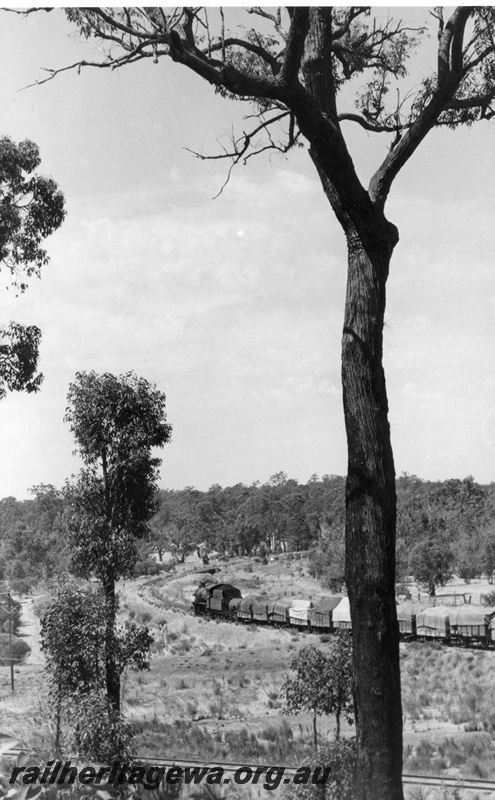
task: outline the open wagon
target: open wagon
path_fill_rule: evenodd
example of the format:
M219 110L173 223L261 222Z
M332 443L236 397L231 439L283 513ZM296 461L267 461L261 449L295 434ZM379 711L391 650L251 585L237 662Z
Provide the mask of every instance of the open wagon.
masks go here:
M237 619L241 621L250 622L266 623L268 620L268 614L267 612L268 602L265 598L253 595L248 595L242 599L237 610Z
M314 607L309 610L309 617L310 629L320 632L331 632L333 629L333 611L338 606L342 599L342 595L331 595L329 596L322 596L319 600L315 601Z
M400 636L405 640L411 640L416 638L417 634L417 615L423 611L425 607L424 604L410 602L406 602L397 606L397 616Z
M345 595L335 608L333 612L332 625L333 623L333 630L345 630L352 631L352 625L350 611L349 598Z
M311 608L312 610L313 604L311 600L294 599L292 605L289 609L289 624L306 630L310 630L309 615Z
M289 625L289 610L292 606L293 600L292 598L282 598L268 604L268 620L270 624L277 625Z
M457 606L451 609L450 620L451 638L452 642L460 643L467 647L476 644L483 647L487 647L491 644L490 627L490 623L495 614L495 608L479 606L469 604L462 606Z
M440 606L435 606L424 609L416 615L416 624L417 638L423 640L437 640L445 642L450 641L450 616L454 607Z

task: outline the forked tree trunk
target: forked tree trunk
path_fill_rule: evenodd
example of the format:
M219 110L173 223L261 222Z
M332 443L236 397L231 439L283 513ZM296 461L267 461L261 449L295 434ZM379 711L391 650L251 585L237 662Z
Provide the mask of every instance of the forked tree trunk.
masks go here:
M383 237L383 227L374 242L372 230L367 232L366 241L351 228L347 229L348 257L348 281L342 347L342 372L344 407L348 446L348 472L346 490L346 580L350 601L353 636L354 689L358 746L356 785L358 800L403 800L402 781L402 721L399 660L399 642L395 600L395 539L396 505L395 475L388 419L388 408L382 358L385 288L391 254L396 241L396 230L390 225L390 238Z
M346 235L348 252L348 275L342 346L342 384L348 455L348 469L346 487L346 583L349 596L353 636L353 683L357 741L356 800L403 800L402 777L402 717L398 626L395 602L396 497L395 474L388 419L388 406L383 365L383 331L387 281L391 256L398 239L398 232L361 186L351 185L352 169L348 164L349 183L344 182L344 190L337 191L330 178L332 164L313 148L309 151L320 177L324 191Z

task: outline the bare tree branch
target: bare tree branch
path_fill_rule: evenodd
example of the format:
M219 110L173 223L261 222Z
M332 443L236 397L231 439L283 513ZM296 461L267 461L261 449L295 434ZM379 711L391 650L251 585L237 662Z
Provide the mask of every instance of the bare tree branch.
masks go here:
M218 198L230 180L231 175L234 168L241 160L245 163L252 157L268 150L275 150L285 154L293 146L297 138L294 134L293 120L290 125L288 140L286 145L279 145L274 142L269 132L270 127L288 116L293 117L288 110L282 113L263 121L256 127L248 133L244 132L243 137L236 138L232 135L232 145L233 149L229 151L222 145L223 153L214 155L205 155L185 147L185 150L201 160L220 160L229 159L233 161L228 170L227 176L219 191L213 199ZM257 147L248 153L254 139L261 132L267 133L269 140L269 144L263 146Z
M257 55L265 61L271 68L275 76L280 70L280 65L276 58L264 48L260 46L240 38L232 37L228 37L227 39L214 43L208 45L208 47L201 51L205 55L221 49L223 54L227 48L233 46L237 46L242 48Z

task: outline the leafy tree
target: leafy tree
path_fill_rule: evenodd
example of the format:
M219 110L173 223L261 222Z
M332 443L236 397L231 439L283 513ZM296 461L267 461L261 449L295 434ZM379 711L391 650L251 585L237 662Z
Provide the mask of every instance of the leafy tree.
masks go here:
M50 695L56 718L56 748L60 747L61 725L62 716L67 719L70 730L74 733L78 750L88 758L104 760L122 753L122 729L117 711L105 701L105 673L107 660L106 613L105 598L100 588L78 586L72 583L63 584L41 619L41 643L46 659L46 667L50 689ZM149 650L152 640L147 628L132 625L118 628L114 637L112 657L116 664L119 675L128 667L138 670L149 668Z
M343 529L338 530L334 528L324 528L313 547L309 552L309 574L319 580L324 587L339 593L345 583L345 546Z
M193 552L201 536L198 512L198 505L200 501L201 493L193 487L187 487L183 490L175 492L169 491L161 491L158 496L158 511L151 521L151 540L155 545L161 561L164 550L169 549L174 559L180 563L184 562L187 555Z
M34 496L33 500L17 502L13 497L0 501L0 568L4 576L13 583L13 588L18 591L26 591L40 580L49 580L67 573L68 561L66 542L63 533L63 519L65 508L63 493L51 485L41 485L31 488L30 493Z
M350 724L353 720L352 679L351 661L352 655L351 638L346 634L335 636L330 652L326 654L313 645L303 647L292 661L290 668L296 672L296 677L287 676L281 690L285 698L288 713L297 713L301 711L311 711L313 715L313 730L315 749L318 745L317 728L317 716L322 715L334 715L336 720L336 739L340 739L340 722L343 715Z
M444 586L453 575L454 557L450 544L446 536L437 535L424 536L413 549L410 554L409 564L411 572L417 582L429 592L430 596L435 596L437 586Z
M486 575L489 583L493 583L493 576L495 572L495 531L493 526L487 525L481 530L481 548L480 557L484 572Z
M70 424L85 466L76 482L68 487L67 494L70 505L70 513L67 521L73 568L84 576L95 575L100 582L105 596L105 655L106 687L109 704L117 713L120 708L120 678L116 640L116 582L123 577L130 577L138 557L137 543L148 536L148 525L156 509L155 501L157 472L160 460L151 456L152 447L161 447L171 439L171 428L165 418L165 395L144 379L131 372L117 378L107 373L100 375L82 372L76 374L76 380L69 388L66 419Z
M44 239L61 226L65 216L64 197L53 180L35 174L40 162L38 146L27 139L17 145L6 135L0 139L0 269L6 269L9 274L10 281L18 291L23 292L27 287L26 279L34 275L39 277L42 267L48 263L48 257L43 245ZM38 352L41 331L35 326L26 326L11 321L8 326L0 330L0 399L6 396L7 390L33 392L38 390L43 376L37 372Z
M149 58L157 61L167 57L195 73L225 97L251 101L256 109L249 128L233 140L229 155L235 165L270 147L284 153L304 141L327 198L344 232L348 248L348 278L342 348L343 401L348 445L348 471L346 495L346 573L353 621L355 688L358 718L357 798L402 799L402 726L398 634L394 593L396 501L394 466L388 418L388 405L382 359L386 285L392 255L399 238L397 228L385 215L386 201L396 177L429 133L437 126L457 127L492 118L495 113L494 45L495 11L492 7L458 7L446 18L438 6L429 18L437 28L437 53L423 78L406 85L406 61L428 34L426 28L413 28L367 7L296 7L281 9L247 8L255 24L238 24L238 11L232 11L233 29L223 8L215 15L209 8L69 8L67 15L85 37L98 41L100 57L70 65L79 69L90 64L111 69ZM353 125L375 136L386 136L390 147L365 188L357 174L346 134Z

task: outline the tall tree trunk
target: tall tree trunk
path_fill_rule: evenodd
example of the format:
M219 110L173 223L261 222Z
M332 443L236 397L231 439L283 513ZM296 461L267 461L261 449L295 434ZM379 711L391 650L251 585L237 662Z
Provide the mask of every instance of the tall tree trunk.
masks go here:
M105 601L105 664L107 696L111 709L120 713L120 677L116 662L116 643L115 638L116 606L115 583L112 577L107 577L104 583Z
M358 750L356 785L358 800L403 800L402 781L402 723L398 627L395 602L395 547L396 503L395 474L388 419L388 407L382 359L385 289L391 254L396 241L396 230L390 225L390 238L383 237L383 228L373 239L373 228L359 234L350 226L346 230L348 249L348 281L342 345L342 372L344 409L348 446L348 472L346 488L346 578L351 610L353 637L354 688Z
M402 777L402 713L400 679L399 635L395 599L396 488L383 361L383 331L387 281L391 256L398 239L398 232L361 186L351 187L352 170L348 164L349 185L344 194L331 183L332 163L324 149L311 146L310 155L319 173L324 191L346 235L348 252L348 276L342 345L342 377L344 410L348 452L348 470L346 486L346 583L350 602L353 636L353 688L355 707L357 742L356 800L403 800Z
M115 573L109 564L106 570L106 574L102 582L105 595L105 665L107 696L110 708L116 712L120 712L120 677L116 663L116 645L115 636L116 614L117 608L115 586ZM105 496L105 507L109 539L111 536L113 527L111 489L108 467L107 451L103 448L101 454L102 468Z

